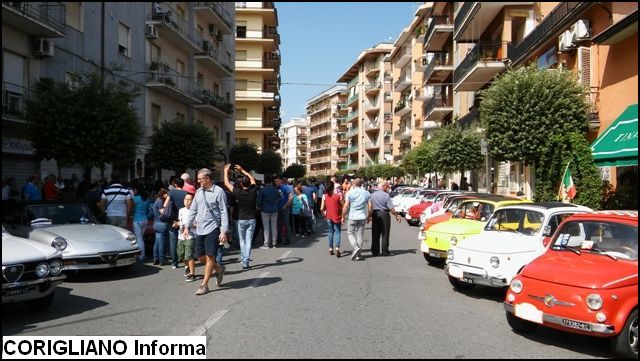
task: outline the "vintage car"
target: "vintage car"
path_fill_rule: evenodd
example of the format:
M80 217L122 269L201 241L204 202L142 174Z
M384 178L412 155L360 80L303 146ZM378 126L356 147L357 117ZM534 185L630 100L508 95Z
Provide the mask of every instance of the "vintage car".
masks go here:
M429 264L439 266L444 264L447 258L449 249L451 245L455 245L470 236L480 233L487 221L493 213L495 209L512 204L530 202L525 200L500 196L487 196L480 198L467 200L461 203L456 211L449 220L438 224L434 225L424 232L424 238L420 243L420 247L426 260Z
M511 281L504 304L508 324L518 332L532 332L540 325L564 331L600 337L610 338L614 351L621 357L638 359L638 211L600 211L591 213L573 215L565 220L554 234L547 251L529 264Z
M44 201L31 203L25 206L20 225L7 228L10 233L45 244L50 244L54 239L59 238L65 239L68 245L62 252L65 271L70 270L77 270L98 269L127 266L137 263L137 257L140 253L135 235L127 229L107 224L99 224L88 207L86 203L67 203Z
M63 266L61 252L66 246L66 241L57 238L53 244L43 244L9 234L3 225L2 230L2 303L23 302L34 308L46 308L51 304L54 298L56 287L66 279L66 275L62 274Z
M506 206L495 211L481 232L477 235L469 237L461 244L452 247L448 252L448 258L445 270L449 278L450 283L457 289L467 290L473 288L477 284L493 287L507 287L514 276L527 264L545 252L549 238L555 231L563 220L576 213L592 212L590 208L571 204L555 202L525 204ZM546 239L547 243L542 242Z

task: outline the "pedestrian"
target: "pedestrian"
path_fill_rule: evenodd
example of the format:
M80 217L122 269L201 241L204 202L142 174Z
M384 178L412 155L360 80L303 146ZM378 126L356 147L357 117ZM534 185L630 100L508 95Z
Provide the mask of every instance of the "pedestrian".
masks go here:
M306 230L307 230L306 235L311 235L315 230L315 205L318 201L316 193L318 188L315 185L315 178L309 178L303 184L302 191L306 196L308 204L312 211L310 217L305 217L306 223L307 221Z
M133 198L133 230L136 237L138 246L142 253L138 257L138 261L144 261L145 257L145 252L144 231L146 228L148 222L151 206L146 189L143 185L137 184L134 188L135 195ZM153 215L153 211L151 211L151 215Z
M293 191L290 185L287 184L285 178L276 178L276 186L280 192L280 197L278 201L278 241L274 245L275 248L279 242L285 245L290 245L290 236L292 232L292 228L290 222L291 209L293 201Z
M42 193L44 200L52 201L56 200L60 200L62 197L61 192L59 187L58 189L56 182L56 178L54 174L49 174L45 179L44 184L42 188Z
M185 272L186 282L192 282L196 280L195 271L195 260L193 256L195 243L195 236L193 230L196 228L192 225L187 231L185 236L185 222L188 216L194 195L191 193L187 193L184 198L184 207L180 208L178 219L179 230L178 237L177 250L178 258L184 262L186 271Z
M226 243L228 239L227 234L229 227L229 218L226 197L222 188L214 185L211 170L203 168L197 172L197 177L200 187L196 193L183 231L185 238L189 237L187 233L195 221L196 231L195 252L200 262L205 263L205 268L203 280L195 295L203 295L209 292L208 283L213 271L216 270L216 283L218 288L222 283L225 267L216 263L215 259L220 243Z
M278 235L278 201L280 197L279 191L274 184L275 183L272 179L267 179L267 183L259 193L257 203L257 209L261 214L264 238L262 249L269 249L270 246L275 247Z
M304 215L303 208L310 206L306 195L302 192L303 188L301 184L297 184L294 188L294 193L291 213L294 218L294 226L297 237L304 239L307 232L307 220Z
M357 178L352 181L350 190L346 194L342 212L342 220L343 224L348 218L348 237L353 249L351 260L362 260L361 254L364 235L365 225L371 221L372 206L369 193L361 188L363 182L361 178Z
M182 174L180 178L184 181L182 189L189 193L195 194L196 188L191 178L190 174L186 172Z
M334 191L335 184L332 182L328 182L321 202L320 209L321 212L326 219L328 230L328 237L329 255L334 255L334 251L338 259L341 255L340 251L341 237L341 230L342 220L341 216L342 212L342 196Z
M179 209L181 209L184 204L184 198L188 192L183 189L184 184L184 180L178 177L173 177L173 185L174 189L168 192L168 196L163 207L166 208L170 215L167 223L168 227L169 245L170 254L172 259L172 268L176 270L179 266L177 248L179 227L178 222L178 217Z
M167 235L167 222L162 220L161 215L165 212L169 211L163 206L168 197L168 191L164 188L162 188L158 191L156 200L153 204L154 222L155 240L153 249L154 265L163 265L165 260L165 242Z
M122 173L117 170L112 172L111 176L112 182L108 187L104 188L101 195L100 208L106 215L106 223L120 227L126 228L128 216L131 212L133 207L133 203L130 191L123 186L120 182L122 181Z
M467 177L462 177L461 180L459 188L459 190L469 191L471 186L470 185L468 182Z
M17 189L16 179L13 177L9 177L4 184L2 188L2 199L3 201L10 200L18 201L19 197L19 193Z
M224 183L226 188L233 193L237 202L238 212L238 221L237 225L241 256L243 270L248 270L252 246L253 235L256 227L257 193L256 182L254 177L239 165L235 165L235 170L244 175L240 183L240 188L234 188L229 181L228 175L231 164L227 164L224 169Z
M391 226L389 211L395 216L397 222L401 224L401 217L395 212L391 198L388 193L389 185L386 181L383 181L378 184L378 190L371 194L372 214L372 240L371 251L373 256L378 256L381 248L383 256L390 256L389 247L390 226ZM382 239L382 246L380 249L380 242Z

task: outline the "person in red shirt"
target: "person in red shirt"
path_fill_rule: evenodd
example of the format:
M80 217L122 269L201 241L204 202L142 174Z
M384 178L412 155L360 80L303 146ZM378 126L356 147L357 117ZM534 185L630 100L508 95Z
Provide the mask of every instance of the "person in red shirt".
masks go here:
M56 178L54 174L49 174L45 179L42 191L43 196L44 200L58 200L61 195L60 191L56 185Z
M326 218L328 227L328 235L329 255L334 255L334 243L335 245L335 254L337 257L341 257L340 248L341 228L342 220L342 196L340 193L334 192L335 188L335 184L332 182L328 182L326 186L325 193L323 196L320 209L324 217Z

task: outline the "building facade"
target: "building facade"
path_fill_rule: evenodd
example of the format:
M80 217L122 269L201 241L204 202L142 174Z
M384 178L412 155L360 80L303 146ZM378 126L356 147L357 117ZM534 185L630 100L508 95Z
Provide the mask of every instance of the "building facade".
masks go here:
M284 168L285 168L293 164L299 164L307 167L308 136L309 122L308 118L293 118L281 127L281 152Z

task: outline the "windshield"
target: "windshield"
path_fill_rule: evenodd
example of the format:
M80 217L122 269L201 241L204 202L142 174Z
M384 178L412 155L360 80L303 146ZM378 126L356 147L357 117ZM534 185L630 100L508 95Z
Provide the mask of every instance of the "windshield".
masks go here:
M500 209L495 212L487 224L485 228L486 231L506 231L518 233L526 235L537 235L543 226L544 215L538 211L519 209Z
M436 197L437 193L427 193L422 200L422 202L433 202L433 201Z
M88 205L81 203L76 204L53 204L31 205L27 206L26 210L27 224L28 226L33 221L37 219L46 219L50 220L52 225L68 224L97 223L93 215L90 211Z
M552 249L556 250L570 248L611 256L623 259L634 260L638 260L638 227L618 223L597 221L571 221L564 224L558 233L552 244Z
M481 221L486 221L491 215L493 213L494 207L492 204L479 201L467 201L461 203L451 218L466 219Z

